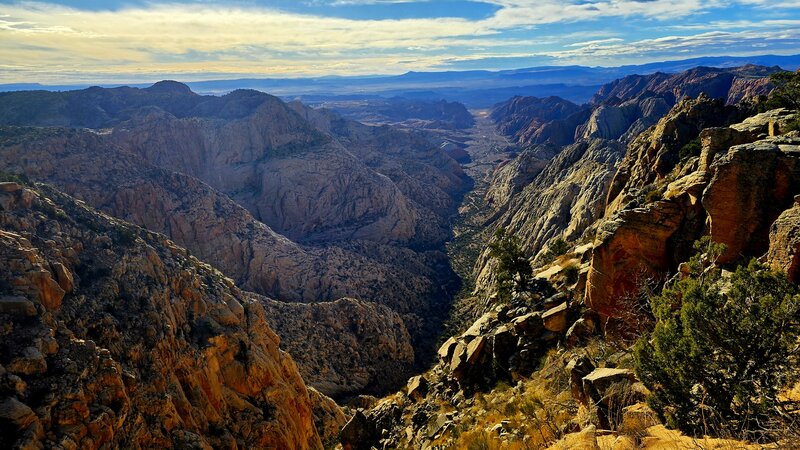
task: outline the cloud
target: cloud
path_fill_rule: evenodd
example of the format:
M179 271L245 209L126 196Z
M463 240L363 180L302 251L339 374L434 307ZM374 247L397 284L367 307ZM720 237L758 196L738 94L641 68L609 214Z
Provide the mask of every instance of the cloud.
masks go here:
M564 61L580 60L601 63L605 62L643 59L680 55L690 52L705 55L758 54L763 53L763 48L771 48L777 53L796 53L800 45L800 28L790 27L785 29L749 30L735 32L723 31L715 31L683 36L666 36L629 42L620 42L604 44L591 44L568 50L542 53L542 56L548 56Z
M658 29L680 31L675 21L701 18L705 13L730 3L720 0L482 0L498 8L486 19L443 18L362 20L295 13L257 6L250 2L220 4L216 2L186 3L149 3L110 10L85 10L47 3L27 1L0 5L0 81L15 81L33 76L37 81L114 77L133 80L146 74L168 73L206 76L210 74L269 75L394 73L438 67L453 61L490 61L505 58L528 58L536 56L574 62L608 61L615 56L656 55L702 48L711 52L711 42L733 48L726 35L701 34L632 41L609 32L631 21L647 22L648 33ZM736 22L734 29L784 31L784 37L773 35L767 43L781 46L795 42L796 20ZM341 5L409 2L422 0L306 0L308 4ZM723 29L727 22L721 21L703 28L703 23L686 25L681 31L711 31ZM760 10L769 4L759 0L738 0ZM740 48L755 48L757 38L743 35L747 40ZM796 0L779 1L780 8L799 4Z

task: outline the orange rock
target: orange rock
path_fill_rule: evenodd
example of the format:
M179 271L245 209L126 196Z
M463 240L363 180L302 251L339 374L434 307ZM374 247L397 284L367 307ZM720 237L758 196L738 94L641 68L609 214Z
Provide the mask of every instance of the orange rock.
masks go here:
M717 158L710 168L715 172L703 195L702 202L709 216L711 240L726 245L727 250L720 258L720 263L730 263L745 257L759 257L769 249L769 228L784 210L791 206L795 192L795 187L800 178L800 166L797 159L784 154L775 141L767 140L750 144L732 147L726 154Z
M72 292L74 288L74 280L71 272L60 262L57 262L52 265L52 267L59 285L66 293Z
M602 225L597 236L588 277L586 300L587 305L601 315L601 323L605 324L608 318L621 319L626 322L634 321L635 317L631 315L633 296L641 284L652 278L660 278L673 265L669 240L679 229L682 222L682 210L675 201L659 201L642 208L623 211Z
M796 202L793 207L783 212L773 224L770 229L769 242L769 250L766 256L766 263L774 270L784 271L792 282L797 283L800 279L800 206Z

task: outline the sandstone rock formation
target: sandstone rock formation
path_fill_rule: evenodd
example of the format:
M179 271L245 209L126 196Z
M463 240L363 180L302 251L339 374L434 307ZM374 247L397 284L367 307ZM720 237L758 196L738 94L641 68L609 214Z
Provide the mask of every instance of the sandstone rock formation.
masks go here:
M90 89L65 92L24 92L1 95L0 118L1 123L37 126L25 128L5 127L0 138L0 168L53 184L105 212L157 232L161 232L236 280L239 287L286 301L314 302L311 306L297 305L279 313L280 303L272 303L274 325L293 324L279 329L300 357L302 371L330 394L344 395L367 389L378 391L400 383L412 365L426 359L426 350L414 352L409 343L419 346L435 337L457 280L440 249L449 232L447 220L469 182L458 163L446 154L430 132L362 125L330 111L316 111L297 103L289 105L270 95L241 89L220 97L197 95L180 83L167 81L145 88ZM316 310L330 319L317 327L297 326L297 318ZM463 122L465 110L461 105L441 103L439 114ZM327 305L317 304L345 297L384 304L390 308L374 307L362 302L349 311L350 300ZM345 311L351 313L343 323L335 314ZM74 128L38 128L59 124ZM69 280L57 279L59 285L69 286ZM385 335L386 325L397 332ZM332 342L326 348L321 337Z
M0 167L53 183L110 214L167 235L235 280L240 287L285 301L322 302L347 297L355 297L385 304L398 311L419 340L427 339L429 324L421 318L429 318L433 307L427 300L440 297L435 271L429 267L437 265L440 257L387 246L373 245L323 248L299 245L273 231L228 198L195 178L153 167L137 157L119 149L90 132L50 130L54 136L43 139L29 138L30 133L45 133L45 131L8 129L10 135L26 142L20 145L7 141L0 154ZM387 387L393 378L378 378L390 357L398 357L395 368L408 367L408 351L389 353L383 358L362 358L360 371L341 370L354 364L349 352L327 352L324 346L309 345L313 337L306 338L289 327L279 331L288 333L293 348L304 348L300 362L315 362L304 374L323 367L337 367L336 392L354 392L366 386ZM372 336L363 335L358 343L372 345L367 341L381 335L384 330L375 326ZM339 337L328 329L317 328L318 334ZM398 333L400 347L407 345L407 336ZM356 355L367 350L356 349Z
M470 414L476 411L480 391L487 399L495 396L501 383L510 396L521 403L537 402L535 394L523 401L523 383L541 367L544 354L564 344L566 329L579 320L592 320L589 316L581 317L579 303L565 301L566 295L558 294L550 297L536 296L526 301L518 299L506 305L500 305L477 320L466 330L446 340L438 350L439 362L425 373L409 380L406 390L384 399L366 410L359 410L343 429L340 438L344 448L358 449L381 448L429 448L435 445L455 445L452 440L469 427L482 429L486 424ZM621 380L632 380L632 372L605 368L594 374L594 365L590 363L578 381L583 394L583 379L586 378L586 398L593 400L610 392L610 387ZM506 402L488 401L494 417L514 414L515 409L505 407ZM514 427L504 419L492 429L502 435L507 427ZM564 371L560 363L557 369L548 368L546 377L560 377L553 370ZM608 417L609 406L600 406ZM520 442L527 440L526 436L516 435ZM536 408L529 404L526 415ZM570 401L568 392L564 401Z
M617 142L595 139L587 141L581 141L564 148L548 162L546 167L506 205L507 211L495 221L496 225L504 227L511 233L520 237L526 250L532 257L546 250L548 242L560 238L570 241L577 241L593 223L603 216L604 204L603 199L616 169L616 165L624 153L624 146ZM525 152L518 157L518 161L512 162L507 171L501 169L495 178L495 183L490 192L502 192L519 188L504 188L501 180L512 180L526 177L511 172L539 164L537 153ZM484 252L476 266L478 290L485 290L490 286L494 268L489 263L488 252Z
M500 165L494 171L490 185L485 197L488 204L497 207L503 207L508 205L511 199L534 180L546 168L549 163L558 153L560 149L557 146L547 145L539 145L526 149L522 154L505 164Z
M507 135L514 136L517 141L525 140L549 122L565 119L581 111L581 107L558 97L550 97L541 99L534 97L524 97L516 96L494 107L490 116L497 124L498 130Z
M767 256L767 262L773 270L784 270L791 281L797 283L800 279L800 207L797 203L797 198L795 198L795 204L790 208L786 210L775 220L770 230L769 240L770 244Z
M775 268L793 272L793 202L800 189L797 155L800 143L797 133L770 137L792 117L781 110L760 114L724 128L705 128L699 135L702 148L699 157L677 162L669 156L676 146L698 132L709 119L728 121L740 114L722 106L720 102L702 99L682 102L652 130L639 138L630 146L610 191L606 217L596 237L586 292L586 304L600 314L605 326L619 319L629 327L636 326L636 298L639 285L663 279L692 255L692 242L704 235L727 247L717 262L728 264L767 254L766 260Z
M257 298L236 288L232 281L163 237L101 214L50 188L4 185L0 193L0 253L2 346L0 350L0 440L1 446L83 448L132 447L323 448L313 421L311 400L293 360L279 348L279 339L268 327L264 311Z
M273 229L295 240L323 241L361 239L384 243L413 243L418 246L436 246L447 236L442 224L457 195L466 188L468 183L458 164L440 150L430 134L386 127L368 127L343 118L329 111L312 115L323 115L335 126L322 130L306 116L308 109L299 104L288 105L269 95L252 90L237 90L221 97L196 95L179 82L162 82L146 89L124 88L107 89L99 88L62 92L20 92L3 95L0 105L0 123L15 125L59 125L95 128L111 127L110 140L156 166L197 177L232 198ZM25 106L32 101L41 102L42 108L32 109Z
M681 99L697 97L702 94L732 104L754 99L769 93L772 87L767 77L779 69L756 66L745 66L731 69L721 69L700 67L676 74L657 73L649 75L632 75L602 86L587 106L578 107L558 98L538 99L530 97L516 97L495 107L492 116L498 125L498 129L511 137L522 146L549 143L562 146L570 144L581 138L619 139L624 142L629 142L656 122Z
M768 94L772 88L767 79L770 74L780 70L776 68L769 68L761 66L746 65L735 68L721 68L699 67L675 74L658 73L647 75L633 75L619 79L600 88L590 103L598 105L613 99L621 99L626 100L645 95L668 96L673 104L684 98L695 98L702 94L715 98L726 100L730 104L734 104L744 98Z
M89 132L58 129L49 130L8 128L2 149L0 167L51 183L111 214L158 232L162 232L235 279L244 288L288 301L326 301L348 296L382 300L395 306L406 303L407 297L419 297L422 292L435 292L431 282L402 268L402 262L383 263L355 252L335 247L323 248L301 246L274 232L228 198L194 178L157 168L105 141L102 137ZM396 259L410 256L401 252ZM416 273L425 272L414 266Z
M744 118L746 113L733 106L726 106L722 100L702 96L696 99L684 99L653 127L640 135L631 143L608 191L606 214L610 215L621 209L639 194L643 188L658 180L662 179L675 168L680 161L679 154L681 148L697 137L704 128L726 126Z
M297 362L304 380L326 395L334 397L358 393L380 393L393 386L402 385L414 364L414 353L410 336L400 315L388 308L368 302L351 299L342 299L332 302L308 304L287 304L266 299L262 301L270 327L281 336L283 348L291 354Z
M748 256L760 256L769 249L769 229L781 213L792 205L794 196L800 192L800 140L792 138L773 138L762 141L731 147L728 152L716 158L710 168L714 174L703 196L703 205L709 216L710 233L712 240L726 245L726 251L720 258L720 263L729 263Z

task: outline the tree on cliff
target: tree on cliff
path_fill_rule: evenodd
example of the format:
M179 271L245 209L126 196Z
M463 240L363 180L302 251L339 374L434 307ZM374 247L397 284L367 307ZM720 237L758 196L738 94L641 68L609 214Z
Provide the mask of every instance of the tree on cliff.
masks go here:
M783 107L789 109L796 110L800 110L800 71L796 72L790 72L785 71L775 73L770 76L770 81L775 87L771 94L767 105L771 108Z
M765 437L765 430L785 428L780 418L788 416L784 405L778 398L779 392L798 379L797 362L800 308L800 298L797 287L791 284L783 274L770 271L754 262L740 267L730 276L724 276L713 262L722 250L721 246L705 241L701 245L704 254L693 257L688 266L690 272L679 281L670 283L650 302L657 322L651 335L637 342L634 351L638 376L652 392L648 403L671 426L693 434L717 434L721 432L751 439Z
M508 302L518 293L528 291L531 285L533 277L531 265L523 250L522 245L518 237L508 233L505 228L499 228L495 233L492 241L489 245L489 256L497 260L496 281L496 289L499 301Z

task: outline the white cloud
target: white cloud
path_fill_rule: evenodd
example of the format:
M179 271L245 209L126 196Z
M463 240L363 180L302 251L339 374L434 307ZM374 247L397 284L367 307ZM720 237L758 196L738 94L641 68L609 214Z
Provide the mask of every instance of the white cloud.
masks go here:
M491 17L474 21L458 18L359 20L299 14L252 6L219 6L210 1L199 4L152 4L142 7L129 7L114 11L89 11L46 3L29 1L0 5L0 81L18 81L22 73L35 75L38 79L76 77L94 74L136 77L144 73L286 74L369 73L395 73L407 70L431 68L447 61L540 54L578 61L618 54L624 55L647 51L646 44L660 50L676 40L683 42L679 52L696 43L706 43L708 38L673 38L627 43L605 30L575 32L563 52L550 48L565 36L539 36L535 39L509 38L506 33L514 30L560 23L592 22L602 19L626 20L632 18L651 20L666 30L674 18L694 16L720 5L723 0L602 0L575 2L548 0L483 0L500 7ZM738 22L738 29L768 28L785 30L792 37L798 21L788 19L774 22ZM353 4L410 2L416 0L327 0L327 4ZM768 5L763 0L739 0L757 6ZM780 5L797 5L800 0L783 0ZM719 27L701 28L697 30L723 29Z

